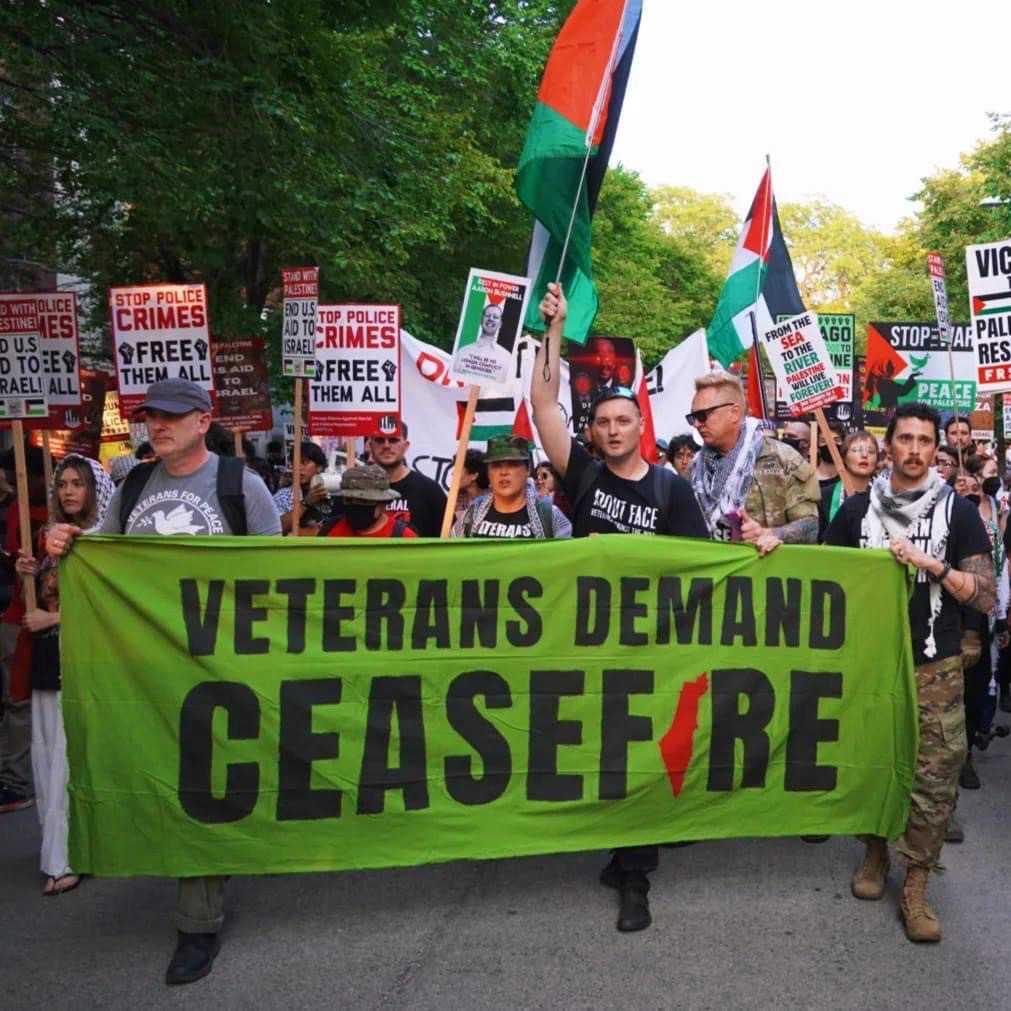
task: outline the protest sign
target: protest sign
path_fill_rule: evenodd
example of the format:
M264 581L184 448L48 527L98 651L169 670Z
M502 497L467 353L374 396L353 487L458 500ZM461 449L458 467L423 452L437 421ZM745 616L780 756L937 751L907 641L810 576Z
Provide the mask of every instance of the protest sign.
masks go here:
M215 342L212 346L212 360L216 399L216 417L224 427L234 430L251 431L270 431L273 426L269 378L263 341L257 337L225 342Z
M927 263L935 306L935 313L938 326L939 338L942 345L949 346L951 342L951 327L948 309L945 268L943 258L940 253L930 252L927 256Z
M854 368L855 318L854 314L817 313L818 327L835 371L835 381L842 391L840 398L834 402L823 406L826 418L848 424L853 422L855 412L854 403ZM786 403L784 389L777 383L775 394L775 419L781 421L789 420L792 416ZM780 314L776 322L783 322L790 317Z
M315 436L359 436L374 433L381 418L390 415L399 416L401 404L400 351L400 307L396 305L319 305L317 313L315 378L309 384L308 430Z
M968 246L965 253L970 306L976 357L976 376L980 393L1011 391L1011 238L997 242Z
M282 292L283 306L282 329L282 369L284 375L299 378L312 377L315 373L315 352L318 298L319 294L319 267L298 267L282 269Z
M904 571L887 552L787 546L760 560L751 546L629 536L543 542L534 553L509 543L311 540L294 550L272 538L82 538L61 568L63 696L70 774L70 863L78 873L184 876L378 867L724 837L870 833L893 838L904 826L916 757L917 710ZM103 629L103 649L95 650L95 628Z
M105 458L124 452L132 451L132 443L130 425L124 416L120 405L119 396L114 379L107 384L102 417L100 443L104 448L103 454Z
M43 369L40 325L37 301L34 294L22 297L10 296L0 301L0 420L31 420L48 418L46 378Z
M636 349L633 339L626 337L596 336L587 339L586 344L581 346L571 345L567 353L572 406L572 432L579 435L589 423L590 408L594 398L605 390L617 387L633 388L635 384L636 366Z
M63 408L60 413L62 427L50 432L51 452L59 458L72 453L98 459L107 385L111 377L107 372L85 368L80 368L81 404L79 408ZM31 436L34 445L42 446L42 434L33 430ZM117 425L124 425L119 416L117 407L115 414Z
M863 409L873 417L881 416L885 425L899 403L920 402L932 406L944 414L951 414L956 407L961 412L967 413L974 408L977 389L971 328L965 323L950 324L951 345L942 344L936 322L891 322L873 321L868 324L862 395ZM955 379L953 386L951 377L953 368Z
M469 274L452 356L452 377L480 386L506 384L512 374L514 352L520 336L531 284L527 278L472 268Z
M973 409L969 412L968 419L970 425L971 437L974 441L990 442L994 439L995 429L994 396L989 394L979 394L977 398Z
M211 365L206 288L204 284L150 284L111 287L109 291L110 316L117 368L119 406L124 418L129 418L142 401L151 383L170 378L184 378L197 383L215 398Z
M844 394L836 379L836 372L819 328L817 313L805 312L775 325L763 333L763 343L777 380L777 385L783 390L783 399L791 416L801 415L839 400Z

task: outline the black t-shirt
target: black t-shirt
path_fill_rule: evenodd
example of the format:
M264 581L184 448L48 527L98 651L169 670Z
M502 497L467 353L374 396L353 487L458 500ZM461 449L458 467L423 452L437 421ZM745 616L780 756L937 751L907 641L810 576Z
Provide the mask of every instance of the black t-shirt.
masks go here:
M928 659L923 651L928 632L930 607L930 583L925 571L919 569L909 608L909 616L915 665L959 655L962 629L961 607L949 593L942 591L942 608L934 624L934 633L937 650L934 657ZM991 554L990 542L977 508L961 496L953 494L945 559L956 570L966 558ZM869 506L869 492L864 492L845 500L827 530L825 544L844 547L866 547L861 542L861 524ZM930 550L926 544L917 544L922 550Z
M59 690L61 686L59 639L59 626L53 626L33 635L30 674L31 690Z
M825 479L819 479L820 497L818 505L818 517L819 521L818 540L822 542L829 524L831 504L836 487L841 479L837 476Z
M582 537L594 533L661 534L709 539L709 531L689 483L669 469L652 465L646 475L638 481L622 478L612 473L604 464L594 459L582 445L573 439L564 481L564 491L573 505L573 536ZM584 485L584 476L592 469L596 476L584 495L579 495Z
M503 513L491 507L482 521L474 525L468 536L478 538L534 538L527 507L524 505L519 511Z
M420 537L436 537L440 535L447 497L438 483L414 470L410 470L404 478L390 484L391 489L397 493L398 499L388 503L387 512L409 524Z

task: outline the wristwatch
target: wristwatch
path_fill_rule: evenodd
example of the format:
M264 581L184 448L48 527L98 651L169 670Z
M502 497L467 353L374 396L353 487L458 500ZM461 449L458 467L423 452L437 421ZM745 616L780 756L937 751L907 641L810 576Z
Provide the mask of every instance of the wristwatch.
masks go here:
M930 579L939 584L943 582L952 569L951 563L945 562L944 566L941 572L937 575L930 574Z

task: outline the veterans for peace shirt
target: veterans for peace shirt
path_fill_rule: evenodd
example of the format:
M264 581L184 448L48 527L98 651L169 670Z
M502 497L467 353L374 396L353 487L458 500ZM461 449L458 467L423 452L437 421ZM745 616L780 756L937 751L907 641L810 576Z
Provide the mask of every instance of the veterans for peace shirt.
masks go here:
M484 519L474 527L469 536L475 538L524 538L531 539L535 536L531 526L527 507L525 504L519 511L502 513L497 510L492 506L488 511Z
M672 471L652 465L641 480L629 480L616 475L600 462L594 459L580 443L573 439L564 481L564 489L575 510L573 518L573 536L580 537L595 533L655 534L709 538L709 531L689 483ZM582 494L585 476L591 469L596 471L591 486Z

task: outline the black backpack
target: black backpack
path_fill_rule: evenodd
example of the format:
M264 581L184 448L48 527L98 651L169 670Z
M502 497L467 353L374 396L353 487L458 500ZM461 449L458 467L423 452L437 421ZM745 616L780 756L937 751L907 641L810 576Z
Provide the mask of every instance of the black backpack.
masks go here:
M245 466L243 461L235 457L219 457L216 484L217 495L225 520L234 535L247 535L247 522L244 496L242 488ZM139 464L130 470L123 482L120 490L119 519L120 533L125 533L127 522L158 462Z

